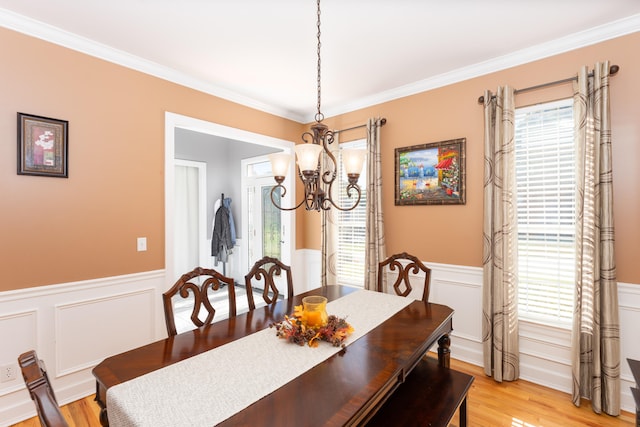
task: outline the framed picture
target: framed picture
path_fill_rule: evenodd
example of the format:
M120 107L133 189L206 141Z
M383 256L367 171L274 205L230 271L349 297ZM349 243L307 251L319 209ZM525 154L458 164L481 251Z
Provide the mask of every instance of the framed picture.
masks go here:
M466 138L449 140L395 149L395 205L430 205L465 204L465 150Z
M17 173L21 175L31 175L68 178L68 121L49 118L22 113L18 113L18 128Z

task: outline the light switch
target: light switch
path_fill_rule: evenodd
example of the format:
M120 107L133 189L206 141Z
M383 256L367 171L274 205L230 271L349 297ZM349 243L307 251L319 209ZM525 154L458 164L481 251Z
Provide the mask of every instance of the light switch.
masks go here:
M137 251L146 251L147 249L147 241L146 237L138 237L137 240Z

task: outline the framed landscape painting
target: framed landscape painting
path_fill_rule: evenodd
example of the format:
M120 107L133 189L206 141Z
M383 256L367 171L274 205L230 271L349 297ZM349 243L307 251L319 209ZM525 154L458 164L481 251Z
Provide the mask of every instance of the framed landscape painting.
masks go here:
M395 205L432 205L465 204L465 150L466 138L449 140L395 149Z

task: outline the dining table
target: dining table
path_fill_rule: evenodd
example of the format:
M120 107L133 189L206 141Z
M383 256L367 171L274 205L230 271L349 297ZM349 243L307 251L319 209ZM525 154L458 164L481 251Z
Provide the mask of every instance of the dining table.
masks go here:
M96 401L100 408L100 421L103 426L214 426L342 426L365 425L431 348L438 344L439 364L449 367L449 335L453 329L453 310L447 306L343 285L321 287L269 305L106 358L93 369L96 385ZM328 298L327 312L344 319L355 329L342 346L335 347L330 343L321 341L317 347L301 346L278 337L274 325L292 315L304 296L319 295Z

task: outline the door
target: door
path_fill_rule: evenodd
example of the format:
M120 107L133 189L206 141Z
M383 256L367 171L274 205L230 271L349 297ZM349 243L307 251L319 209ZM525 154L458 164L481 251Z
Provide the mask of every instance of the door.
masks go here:
M290 237L289 222L290 212L280 210L271 201L271 190L275 183L272 175L270 162L266 156L261 156L243 160L242 165L243 172L242 179L243 204L248 208L243 209L243 235L247 236L246 255L246 272L250 269L256 261L265 256L277 258L287 265L292 264L289 255L292 242ZM283 200L277 190L274 194L274 200L280 205L287 202Z

